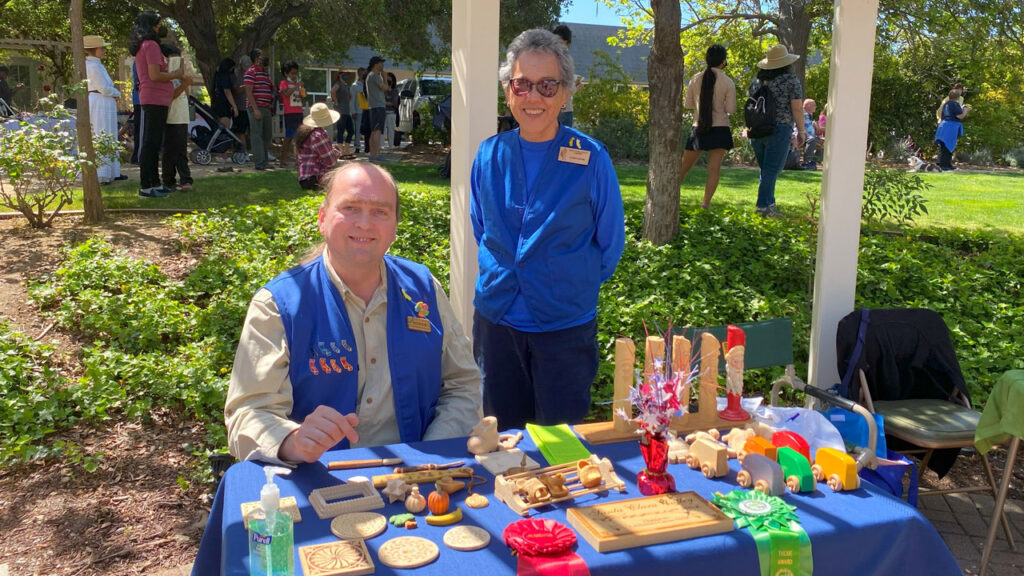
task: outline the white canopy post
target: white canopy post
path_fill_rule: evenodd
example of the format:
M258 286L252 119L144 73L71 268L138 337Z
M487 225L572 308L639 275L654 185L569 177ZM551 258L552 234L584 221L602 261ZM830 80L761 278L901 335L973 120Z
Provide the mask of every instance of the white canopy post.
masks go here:
M471 338L472 330L474 285L477 274L477 249L469 217L470 195L470 173L474 156L481 142L496 133L498 92L498 46L500 7L498 0L452 0L452 63L453 81L451 135L451 202L450 235L451 260L450 277L450 298L456 315Z
M813 299L808 382L819 387L828 387L839 381L835 340L839 320L853 310L856 287L861 208L864 177L864 167L873 65L878 0L836 0L827 109L827 133L824 151L826 161L822 184L821 204Z

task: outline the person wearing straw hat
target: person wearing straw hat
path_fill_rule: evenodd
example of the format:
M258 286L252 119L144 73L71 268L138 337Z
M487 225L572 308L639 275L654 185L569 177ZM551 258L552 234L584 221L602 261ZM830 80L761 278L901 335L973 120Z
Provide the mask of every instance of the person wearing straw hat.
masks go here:
M329 109L325 103L314 103L310 109L310 113L296 130L294 137L295 152L298 166L298 175L300 187L306 190L321 189L321 179L338 160L340 153L332 144L325 128L335 124L341 116L339 112Z
M758 214L768 217L778 216L775 199L775 188L777 179L784 167L789 154L795 119L802 118L803 89L798 77L791 72L790 65L799 59L799 55L789 53L785 45L775 45L768 49L766 57L757 63L759 70L755 81L750 90L751 95L755 94L761 83L766 83L774 100L776 128L771 135L750 139L760 170L760 175L756 208ZM798 149L803 147L806 140L806 133L803 122L796 122Z
M83 46L87 54L86 61L86 71L89 96L89 108L91 127L94 138L106 133L116 139L118 132L116 100L121 96L101 61L105 54L106 47L110 45L99 35L85 35L83 39ZM126 180L127 176L121 174L119 156L115 153L109 157L97 159L97 175L100 183L105 185L117 180Z

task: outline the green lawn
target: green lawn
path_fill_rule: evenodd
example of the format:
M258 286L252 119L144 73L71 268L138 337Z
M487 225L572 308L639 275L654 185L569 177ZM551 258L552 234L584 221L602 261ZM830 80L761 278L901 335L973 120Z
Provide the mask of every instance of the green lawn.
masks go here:
M1016 234L1024 233L1024 172L978 173L958 173L927 173L920 176L933 187L924 193L929 214L915 219L917 225L953 228L1002 229ZM776 189L777 203L786 215L807 215L808 203L803 194L810 192L818 193L821 183L822 172L785 171L778 181ZM752 212L757 194L758 170L750 168L724 168L712 205L731 202L735 207L748 207ZM625 201L643 202L646 191L646 167L620 167L618 171ZM697 209L703 194L706 171L695 167L683 184L681 195L681 208L685 211Z
M296 170L279 170L257 173L249 168L239 172L196 179L194 191L174 193L165 198L142 198L138 196L138 181L129 180L101 187L105 207L112 209L137 208L157 208L166 209L177 208L208 209L228 206L269 205L281 200L290 200L311 195L298 187ZM436 185L445 184L437 175L436 166L406 165L396 163L386 165L400 183L422 181ZM82 209L82 193L80 188L74 195L74 202L65 209L71 210Z
M1024 172L976 173L922 173L922 178L932 186L925 194L929 214L916 219L917 225L950 228L1000 229L1017 234L1024 233ZM287 200L309 195L297 187L295 171L279 171L260 173L246 171L239 174L218 175L197 180L196 191L172 195L163 199L147 199L137 197L137 183L131 181L102 187L106 208L184 208L205 209L231 205L270 204L282 199ZM804 216L809 212L805 193L819 193L822 172L784 171L778 182L776 192L779 207L788 216ZM758 184L758 171L752 168L730 167L724 169L712 206L728 203L735 207L753 210ZM626 203L644 203L647 166L622 166L617 169ZM400 183L419 182L443 186L446 182L437 177L436 166L408 164L387 164ZM681 210L688 212L696 209L702 196L706 170L696 167L688 176L681 189ZM79 190L70 209L81 209L81 194Z

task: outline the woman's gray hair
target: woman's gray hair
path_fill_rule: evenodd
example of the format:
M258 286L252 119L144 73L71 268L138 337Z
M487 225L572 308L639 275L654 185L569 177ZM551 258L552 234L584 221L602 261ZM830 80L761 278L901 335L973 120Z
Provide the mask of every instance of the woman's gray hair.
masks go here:
M560 85L571 95L575 90L575 75L574 62L566 45L560 37L545 29L538 28L525 31L519 35L509 44L506 54L506 59L499 68L499 79L503 86L508 86L514 64L522 54L530 52L550 53L555 55L558 59L561 72Z

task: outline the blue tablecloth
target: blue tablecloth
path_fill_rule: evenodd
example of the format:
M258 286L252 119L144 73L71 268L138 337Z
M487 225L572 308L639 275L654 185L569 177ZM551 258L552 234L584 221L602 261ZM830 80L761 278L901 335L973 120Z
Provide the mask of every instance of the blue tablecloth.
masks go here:
M931 524L916 509L863 481L860 490L836 493L821 482L815 492L782 496L797 509L797 514L812 543L814 567L819 574L860 576L865 575L934 576L962 574L951 554ZM516 561L502 541L503 528L520 517L493 496L493 477L467 454L465 438L326 453L321 462L392 457L403 457L406 465L466 460L490 481L475 491L488 495L491 505L479 510L464 506L465 489L451 499L464 510L464 524L483 527L493 536L488 548L475 552L457 552L440 543L446 527L434 527L420 521L420 527L411 531L389 525L385 533L366 541L376 564L376 574L409 573L388 568L375 559L378 547L396 536L413 535L437 541L441 552L437 561L416 570L417 574L443 575L468 574L488 575L515 574ZM729 533L603 554L597 552L580 537L576 552L584 559L593 575L685 574L759 575L755 543L747 531L735 530ZM193 569L193 574L248 574L247 532L243 528L240 503L257 500L265 478L260 463L244 462L230 467L220 484ZM303 519L295 527L296 551L299 546L333 541L328 520L320 520L307 500L310 492L353 476L368 476L390 472L383 468L328 472L324 463L300 466L288 477L278 478L282 497L295 496ZM583 496L575 502L579 506L642 496L636 488L636 473L644 467L636 442L589 447L594 454L611 459L620 477L627 485L627 492ZM735 472L740 468L734 459L729 475L712 481L683 465L669 465L679 491L694 491L710 500L714 493L738 489ZM541 509L540 517L566 522L567 502ZM538 462L545 462L527 436L519 446ZM387 516L406 512L402 503L396 502L376 511ZM303 573L296 553L295 574Z

